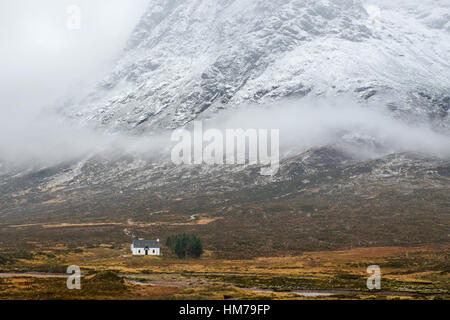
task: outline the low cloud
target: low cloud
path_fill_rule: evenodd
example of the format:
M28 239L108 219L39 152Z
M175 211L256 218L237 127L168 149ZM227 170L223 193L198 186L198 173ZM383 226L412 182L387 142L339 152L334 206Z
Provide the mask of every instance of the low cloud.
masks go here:
M224 112L214 119L204 122L204 128L216 128L221 130L242 128L267 129L280 129L281 156L288 156L314 147L330 145L346 148L362 158L371 158L398 152L420 152L446 158L450 157L450 147L448 135L434 131L428 124L409 124L399 119L395 119L387 112L373 106L361 105L346 99L331 100L323 99L302 99L295 101L280 101L271 105L261 106L241 106L240 108ZM170 139L171 131L151 136L144 135L135 136L124 133L106 134L101 131L67 125L63 118L46 115L23 117L18 116L3 124L0 131L1 160L12 163L26 165L50 165L97 153L119 156L127 155L162 159L170 162L170 150L174 144Z

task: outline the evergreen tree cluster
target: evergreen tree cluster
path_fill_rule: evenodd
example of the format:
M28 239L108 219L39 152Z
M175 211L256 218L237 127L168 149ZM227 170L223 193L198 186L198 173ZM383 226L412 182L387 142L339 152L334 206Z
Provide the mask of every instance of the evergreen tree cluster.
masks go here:
M203 252L202 244L199 238L196 235L181 234L175 235L167 237L166 245L179 259L185 258L199 258Z

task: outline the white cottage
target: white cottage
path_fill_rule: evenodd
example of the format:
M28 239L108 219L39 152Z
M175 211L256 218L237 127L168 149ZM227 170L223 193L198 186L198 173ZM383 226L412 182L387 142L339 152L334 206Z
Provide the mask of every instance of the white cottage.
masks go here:
M131 243L131 248L133 255L160 255L160 243L159 239L155 240L134 240L132 244Z

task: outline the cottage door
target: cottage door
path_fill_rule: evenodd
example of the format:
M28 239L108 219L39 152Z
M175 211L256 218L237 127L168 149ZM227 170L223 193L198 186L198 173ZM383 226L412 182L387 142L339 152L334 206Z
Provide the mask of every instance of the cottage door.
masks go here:
M145 248L145 255L148 255L148 248Z

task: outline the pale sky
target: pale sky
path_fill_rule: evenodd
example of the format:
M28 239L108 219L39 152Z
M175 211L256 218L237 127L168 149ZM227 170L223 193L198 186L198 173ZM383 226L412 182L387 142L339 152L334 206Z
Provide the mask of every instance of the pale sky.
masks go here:
M3 119L12 113L23 115L24 111L33 111L70 91L89 86L102 77L114 62L150 0L17 0L11 1L1 0L0 5L0 94L2 98L0 104L0 115ZM67 10L70 5L76 5L81 9L80 30L71 30L67 27L69 16Z

